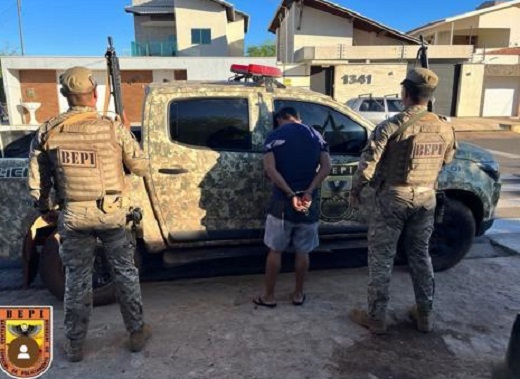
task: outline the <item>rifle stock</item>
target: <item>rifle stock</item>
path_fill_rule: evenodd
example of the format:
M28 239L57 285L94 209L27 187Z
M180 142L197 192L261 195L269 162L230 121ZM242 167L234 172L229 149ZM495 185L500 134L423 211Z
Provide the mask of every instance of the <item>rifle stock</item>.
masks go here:
M112 95L114 100L115 112L123 121L128 129L130 124L126 125L122 99L121 78L121 74L120 69L119 62L113 43L112 37L108 36L108 46L105 55L107 66L107 70L108 74L107 78L110 89L110 95Z

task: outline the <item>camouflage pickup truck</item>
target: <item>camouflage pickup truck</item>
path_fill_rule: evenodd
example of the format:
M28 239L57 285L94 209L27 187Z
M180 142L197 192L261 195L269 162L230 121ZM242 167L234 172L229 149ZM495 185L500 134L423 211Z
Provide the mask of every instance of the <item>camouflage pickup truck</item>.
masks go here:
M342 251L352 243L354 236L363 238L366 233L367 208L354 208L348 203L352 179L361 151L374 126L347 107L324 95L297 88L267 87L261 84L238 82L212 83L179 82L150 85L146 91L141 130L138 137L149 159L149 173L143 178L127 175L125 203L130 213L128 230L136 240L140 253L163 255L163 261L170 265L219 256L244 255L250 246L261 246L266 203L272 187L262 168L262 149L265 136L275 127L272 113L285 106L294 106L300 111L303 121L319 130L330 145L333 167L329 177L322 185L320 198L322 251ZM443 220L436 227L431 244L431 253L436 270L444 270L458 263L468 251L475 235L481 235L492 225L494 212L500 193L498 164L489 153L473 145L460 142L456 159L442 170L437 189L446 196ZM34 211L26 190L28 133L23 134L17 139L5 131L3 157L0 161L0 258L23 259L26 285L39 273L44 282L54 294L62 297L64 276L59 258L55 226L46 224ZM110 275L105 271L101 253L96 265L94 279L96 303L107 302L111 295ZM370 198L369 188L362 197ZM401 239L406 242L406 231Z

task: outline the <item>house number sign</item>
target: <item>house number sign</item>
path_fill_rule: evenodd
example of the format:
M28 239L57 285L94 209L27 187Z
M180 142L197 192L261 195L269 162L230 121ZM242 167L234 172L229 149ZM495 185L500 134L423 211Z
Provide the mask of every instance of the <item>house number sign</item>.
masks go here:
M343 81L343 84L347 85L350 84L368 84L368 85L372 83L372 75L346 75L342 77Z

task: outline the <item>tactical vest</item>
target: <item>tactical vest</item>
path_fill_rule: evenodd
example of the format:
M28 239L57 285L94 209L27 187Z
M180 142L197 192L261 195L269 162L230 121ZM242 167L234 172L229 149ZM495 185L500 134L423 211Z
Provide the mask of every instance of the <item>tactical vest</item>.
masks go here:
M443 164L448 142L444 137L447 126L434 114L429 112L417 115L418 119L412 119L407 123L403 124L399 130L389 141L379 169L382 180L386 185L402 185L434 187Z
M116 195L122 193L124 186L124 175L122 161L122 150L116 139L115 125L111 120L99 118L96 112L74 114L55 126L49 131L45 145L55 169L56 186L58 198L66 202L89 201L102 199L107 195Z

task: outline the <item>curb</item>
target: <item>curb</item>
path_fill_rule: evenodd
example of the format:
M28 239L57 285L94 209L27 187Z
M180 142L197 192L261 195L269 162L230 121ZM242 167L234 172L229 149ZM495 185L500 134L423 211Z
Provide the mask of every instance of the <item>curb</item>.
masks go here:
M500 236L507 236L512 238L517 239L517 237L515 233L510 233L513 235L505 234L498 234L494 236L486 236L488 237L491 244L492 245L500 248L512 256L519 255L520 255L520 252L517 247L513 247L507 242L509 241L499 241L501 240Z
M508 131L518 133L520 133L520 124L508 124L500 123L499 126L503 131Z
M460 129L454 128L455 133L474 133L478 132L485 133L492 133L496 132L498 133L503 132L507 132L511 130L509 129L484 129ZM520 133L520 130L517 132Z

